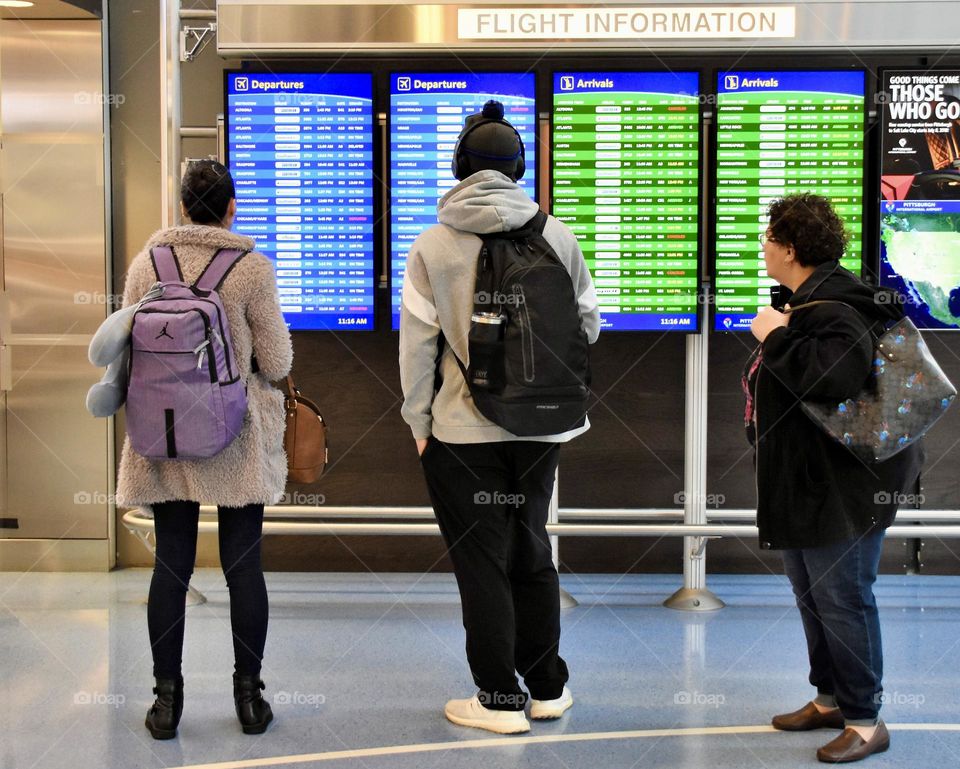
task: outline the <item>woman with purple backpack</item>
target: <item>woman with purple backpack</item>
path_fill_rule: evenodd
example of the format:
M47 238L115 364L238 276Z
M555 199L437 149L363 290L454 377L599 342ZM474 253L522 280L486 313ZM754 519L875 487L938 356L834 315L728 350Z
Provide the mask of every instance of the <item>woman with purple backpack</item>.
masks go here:
M260 555L264 505L278 502L285 489L287 467L283 448L284 412L282 393L269 384L288 375L292 362L292 344L280 307L273 266L266 257L253 251L253 240L230 232L236 212L235 188L228 170L218 162L204 160L189 165L181 185L182 214L191 223L157 231L131 263L125 284L124 307L138 303L157 281L172 295L189 297L183 302L205 302L210 310L150 311L144 303L134 316L130 381L127 397L128 436L123 447L116 500L123 506L150 506L154 514L157 552L148 601L148 625L157 695L144 723L155 739L175 738L183 706L182 656L186 592L195 562L200 502L217 505L220 558L229 591L235 665L233 697L244 734L262 734L274 716L262 695L261 667L268 621L268 601ZM194 434L199 420L185 408L157 402L159 429L154 429L158 451L144 451L144 429L153 417L137 411L137 405L159 401L151 380L167 376L169 388L183 385L175 397L179 405L190 397L195 367L174 368L187 352L216 394L226 437L220 436L211 456L185 448L205 438ZM191 322L207 338L198 346L173 339L188 329ZM247 391L232 398L239 378ZM147 386L151 394L136 397L135 388ZM237 427L233 435L229 427L231 410ZM150 318L149 312L172 314Z

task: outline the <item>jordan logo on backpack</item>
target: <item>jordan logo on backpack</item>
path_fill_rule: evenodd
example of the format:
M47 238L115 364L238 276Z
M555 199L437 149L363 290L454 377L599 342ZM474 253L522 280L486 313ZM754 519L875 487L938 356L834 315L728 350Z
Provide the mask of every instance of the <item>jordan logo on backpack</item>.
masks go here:
M167 330L169 323L165 323L162 328L160 333L154 339L158 339L164 336L168 338L173 339L173 337L169 334Z

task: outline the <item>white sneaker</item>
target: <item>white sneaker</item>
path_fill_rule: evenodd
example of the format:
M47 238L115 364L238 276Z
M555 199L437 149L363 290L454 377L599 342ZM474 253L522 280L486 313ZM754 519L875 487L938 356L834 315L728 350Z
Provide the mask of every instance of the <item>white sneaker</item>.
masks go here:
M573 705L574 701L570 691L565 685L563 691L560 697L552 700L543 700L531 699L531 709L530 714L533 719L537 720L554 719L558 718Z
M454 699L447 702L444 710L446 718L450 721L458 725L478 728L502 734L510 734L527 732L531 729L523 711L513 711L493 710L483 707L476 694L471 699Z

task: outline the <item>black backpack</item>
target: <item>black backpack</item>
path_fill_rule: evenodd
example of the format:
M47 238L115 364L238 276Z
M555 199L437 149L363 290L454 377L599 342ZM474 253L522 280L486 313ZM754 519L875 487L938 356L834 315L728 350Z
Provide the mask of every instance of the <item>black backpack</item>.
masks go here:
M518 230L480 235L483 242L478 260L474 308L469 339L469 367L456 359L478 410L488 419L517 436L560 434L584 425L591 378L587 337L582 325L576 293L570 274L542 233L548 217L540 211Z

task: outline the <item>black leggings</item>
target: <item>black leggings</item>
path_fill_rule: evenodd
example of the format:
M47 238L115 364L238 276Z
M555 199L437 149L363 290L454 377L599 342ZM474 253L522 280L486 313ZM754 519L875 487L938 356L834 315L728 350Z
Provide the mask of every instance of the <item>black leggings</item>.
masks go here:
M199 502L175 501L152 504L156 534L156 557L148 604L148 627L154 663L154 677L176 679L181 675L184 628L185 598L196 557L199 511ZM236 673L246 675L259 675L266 637L268 620L268 601L261 561L261 539L264 507L259 503L240 508L218 507L218 529L220 558L230 597L230 610Z

